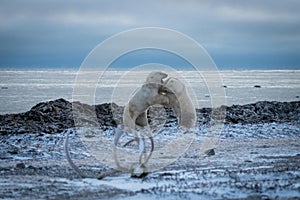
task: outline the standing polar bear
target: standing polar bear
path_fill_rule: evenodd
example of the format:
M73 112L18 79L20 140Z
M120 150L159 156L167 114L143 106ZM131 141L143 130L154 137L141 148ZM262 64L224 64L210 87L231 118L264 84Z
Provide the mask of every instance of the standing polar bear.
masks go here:
M165 95L169 98L169 102L168 106L173 108L176 115L177 115L178 121L179 126L182 126L188 128L192 128L195 126L196 120L196 111L193 103L192 102L190 97L185 86L179 79L172 77L171 77L165 81L164 86L162 89L161 93L165 93Z
M140 164L144 164L149 160L154 149L154 145L153 138L149 130L147 116L147 109L151 106L157 104L168 104L169 100L167 96L163 94L159 93L163 83L163 79L168 75L162 72L154 71L147 76L146 81L142 86L133 96L125 107L123 114L123 120L124 130L128 132L133 133L136 141L137 141L140 151ZM151 150L148 156L146 156L145 141L143 137L142 138L137 130L136 132L136 125L138 125L146 128L148 136L151 142ZM117 166L121 169L123 169L118 162L116 154L115 153L115 158ZM117 136L115 143L117 143L120 137L121 131ZM142 163L142 158L144 155L145 161ZM130 140L127 144L131 142Z
M123 122L124 126L127 131L131 132L135 129L137 125L144 127L148 126L147 116L146 110L151 106L156 104L160 104L164 105L169 104L169 99L166 95L159 93L163 83L163 79L167 77L168 75L162 72L156 71L152 71L147 77L145 83L133 96L125 107L123 115Z

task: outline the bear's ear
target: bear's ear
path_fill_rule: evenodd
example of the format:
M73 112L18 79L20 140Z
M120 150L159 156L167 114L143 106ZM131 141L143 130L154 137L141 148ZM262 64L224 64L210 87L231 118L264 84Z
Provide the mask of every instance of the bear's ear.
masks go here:
M160 83L163 84L164 83L164 79L167 78L168 75L165 73L161 72L160 75Z

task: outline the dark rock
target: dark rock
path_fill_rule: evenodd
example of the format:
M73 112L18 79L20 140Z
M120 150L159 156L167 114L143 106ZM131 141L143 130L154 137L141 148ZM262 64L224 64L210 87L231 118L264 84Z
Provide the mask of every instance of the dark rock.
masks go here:
M255 88L261 88L261 86L259 85L254 85Z
M31 169L36 169L34 166L30 165L26 168Z
M25 164L23 163L17 163L16 166L16 168L20 169L24 169L25 168Z
M8 153L15 155L19 153L19 148L18 147L14 145L10 145L8 149L7 150Z
M211 149L207 150L204 152L207 156L211 156L215 155L215 153L214 149Z
M40 134L61 132L68 128L83 126L94 126L102 128L104 130L114 127L122 123L122 115L124 107L111 103L107 103L93 106L77 102L71 103L63 99L58 99L53 101L39 103L26 112L25 113L0 115L0 134L14 134L35 133ZM256 103L244 105L233 105L229 107L225 106L216 109L206 108L196 109L198 125L202 125L211 123L215 120L221 120L225 119L225 123L243 123L241 124L254 123L283 122L300 121L300 101L290 102L274 102L262 101ZM174 126L177 122L177 118L172 109L165 107L166 118L165 127ZM155 119L152 119L148 112L149 121L150 123Z

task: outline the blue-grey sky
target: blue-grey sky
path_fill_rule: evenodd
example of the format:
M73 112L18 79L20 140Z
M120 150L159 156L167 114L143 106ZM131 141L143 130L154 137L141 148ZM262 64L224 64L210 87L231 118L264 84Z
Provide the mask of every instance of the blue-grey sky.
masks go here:
M62 1L56 0L1 0L0 5L0 68L33 67L69 67L78 68L86 56L94 47L107 38L122 31L134 28L145 27L162 27L177 30L191 37L201 44L209 53L219 68L224 69L232 68L237 69L241 68L246 69L258 68L279 69L300 69L300 0L254 0L250 1L230 0L219 1L215 0L162 0L142 1L138 0L116 1L111 0L103 1L81 0L83 1L67 0ZM143 52L135 56L129 57L117 63L121 65L129 65L138 63L136 59L140 58L142 62L152 62ZM164 59L173 60L171 55L158 55L154 52L154 63Z

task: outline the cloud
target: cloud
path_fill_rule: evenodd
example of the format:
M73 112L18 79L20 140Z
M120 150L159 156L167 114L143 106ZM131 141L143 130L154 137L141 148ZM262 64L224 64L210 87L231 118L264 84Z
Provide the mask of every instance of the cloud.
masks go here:
M46 0L42 1L34 0L20 1L0 1L0 40L1 44L0 51L0 66L39 65L80 65L80 59L84 58L92 48L105 39L116 33L133 28L149 26L166 27L185 33L204 46L220 66L238 66L244 64L250 66L260 66L266 64L274 65L274 56L283 55L282 60L276 60L279 65L292 65L300 68L300 64L294 56L300 57L300 28L299 24L300 16L300 1L294 0L239 1L233 0L219 1L215 0L207 1L192 0L184 1L177 0L145 1L132 0L124 1L94 1L90 0L84 1L68 0L64 1ZM41 59L34 59L38 54ZM237 55L244 59L236 59Z

